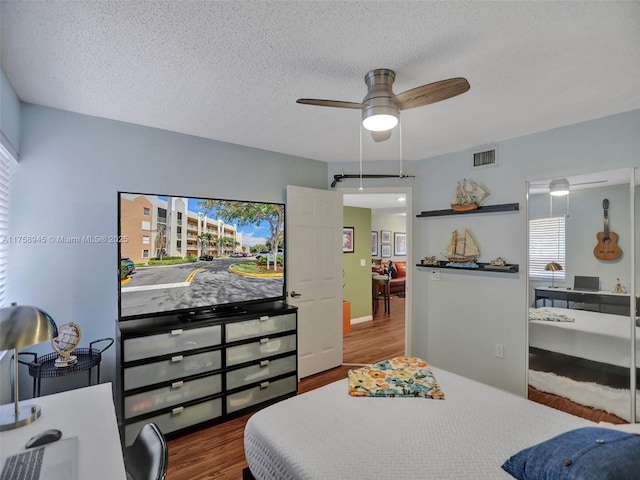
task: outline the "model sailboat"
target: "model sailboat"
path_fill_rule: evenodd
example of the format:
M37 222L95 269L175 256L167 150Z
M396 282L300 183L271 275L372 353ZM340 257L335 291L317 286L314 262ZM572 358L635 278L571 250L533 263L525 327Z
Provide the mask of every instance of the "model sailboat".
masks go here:
M471 211L477 209L484 199L485 199L491 194L475 182L471 180L463 179L462 183L458 181L455 195L451 200L451 205L453 210L459 212Z
M476 244L467 229L465 229L462 235L456 229L452 233L451 240L446 250L445 255L451 263L459 263L463 264L468 263L474 263L480 254L480 252Z

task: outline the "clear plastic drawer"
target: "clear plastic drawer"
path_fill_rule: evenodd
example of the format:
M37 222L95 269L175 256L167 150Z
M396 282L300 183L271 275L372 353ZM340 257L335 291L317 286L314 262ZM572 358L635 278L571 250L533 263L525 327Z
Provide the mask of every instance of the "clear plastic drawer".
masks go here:
M234 389L242 386L261 381L290 372L294 372L296 368L296 355L290 356L274 360L263 359L260 363L228 372L226 374L226 385L228 390Z
M124 400L124 408L125 418L130 418L168 407L183 404L201 398L219 393L221 390L221 375L218 374L190 381L177 381L168 386L143 392L135 395L126 396Z
M296 326L296 315L293 313L277 316L264 316L257 319L246 321L230 323L225 326L226 330L226 341L229 342L286 331L295 330Z
M227 396L227 413L231 413L281 396L293 392L297 391L297 379L295 375L284 379L273 382L264 382L258 387L253 388Z
M177 406L170 412L143 420L139 422L133 423L125 426L125 446L132 444L143 425L149 422L153 422L158 425L163 434L165 434L219 417L222 413L222 398L215 399L188 407Z
M125 339L123 343L124 357L125 362L147 358L167 354L182 352L207 347L219 345L221 342L221 325L212 325L207 327L187 329L175 329L164 333L140 337Z
M296 350L296 334L275 338L263 337L256 341L249 343L232 347L226 349L226 360L227 366L230 366L275 355Z
M124 389L129 390L140 387L173 380L188 376L214 371L221 368L221 354L220 350L216 350L193 355L174 355L171 359L127 368L124 369Z

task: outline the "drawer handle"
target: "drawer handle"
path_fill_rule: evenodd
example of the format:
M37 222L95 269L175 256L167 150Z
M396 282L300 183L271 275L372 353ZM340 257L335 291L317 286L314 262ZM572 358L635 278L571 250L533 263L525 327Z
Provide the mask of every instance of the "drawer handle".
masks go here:
M262 316L258 319L261 321L265 321L269 319L269 316Z
M262 382L260 385L260 389L265 389L269 387L269 383L268 381L266 382Z
M177 356L173 356L171 359L171 361L175 363L175 362L179 362L183 360L183 355L179 355Z
M175 408L171 410L173 415L177 415L183 412L184 411L184 407L182 406L178 407Z
M172 336L181 335L183 333L183 329L175 329L177 330L172 330L171 333Z
M260 344L265 344L269 342L269 338L262 338L259 340Z
M260 367L265 367L269 365L269 360L262 360L260 363Z
M184 382L182 381L177 381L179 382L174 382L171 384L171 388L176 389L181 388L183 386Z

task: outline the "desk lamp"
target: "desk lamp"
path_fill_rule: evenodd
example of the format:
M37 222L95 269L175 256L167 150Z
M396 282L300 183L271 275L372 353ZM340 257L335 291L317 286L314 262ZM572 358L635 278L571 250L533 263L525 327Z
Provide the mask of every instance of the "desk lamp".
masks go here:
M555 271L561 271L562 267L559 263L555 262L549 262L545 267L545 271L551 271L552 273L552 284L551 288L556 288L554 282L555 278Z
M31 403L19 405L18 386L18 349L47 341L58 336L57 327L53 319L46 313L36 307L28 306L12 306L0 309L0 351L14 349L14 407L13 412L9 412L10 405L1 405L0 410L0 431L4 431L18 428L33 422L41 415L40 407Z

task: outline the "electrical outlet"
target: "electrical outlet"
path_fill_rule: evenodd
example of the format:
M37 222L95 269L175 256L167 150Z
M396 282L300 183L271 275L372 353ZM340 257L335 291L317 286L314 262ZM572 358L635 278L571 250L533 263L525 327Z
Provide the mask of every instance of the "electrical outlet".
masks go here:
M440 271L438 270L433 270L431 273L431 279L435 281L439 281L440 279Z
M499 343L496 343L495 346L495 356L499 358L504 358L504 351L503 344Z

